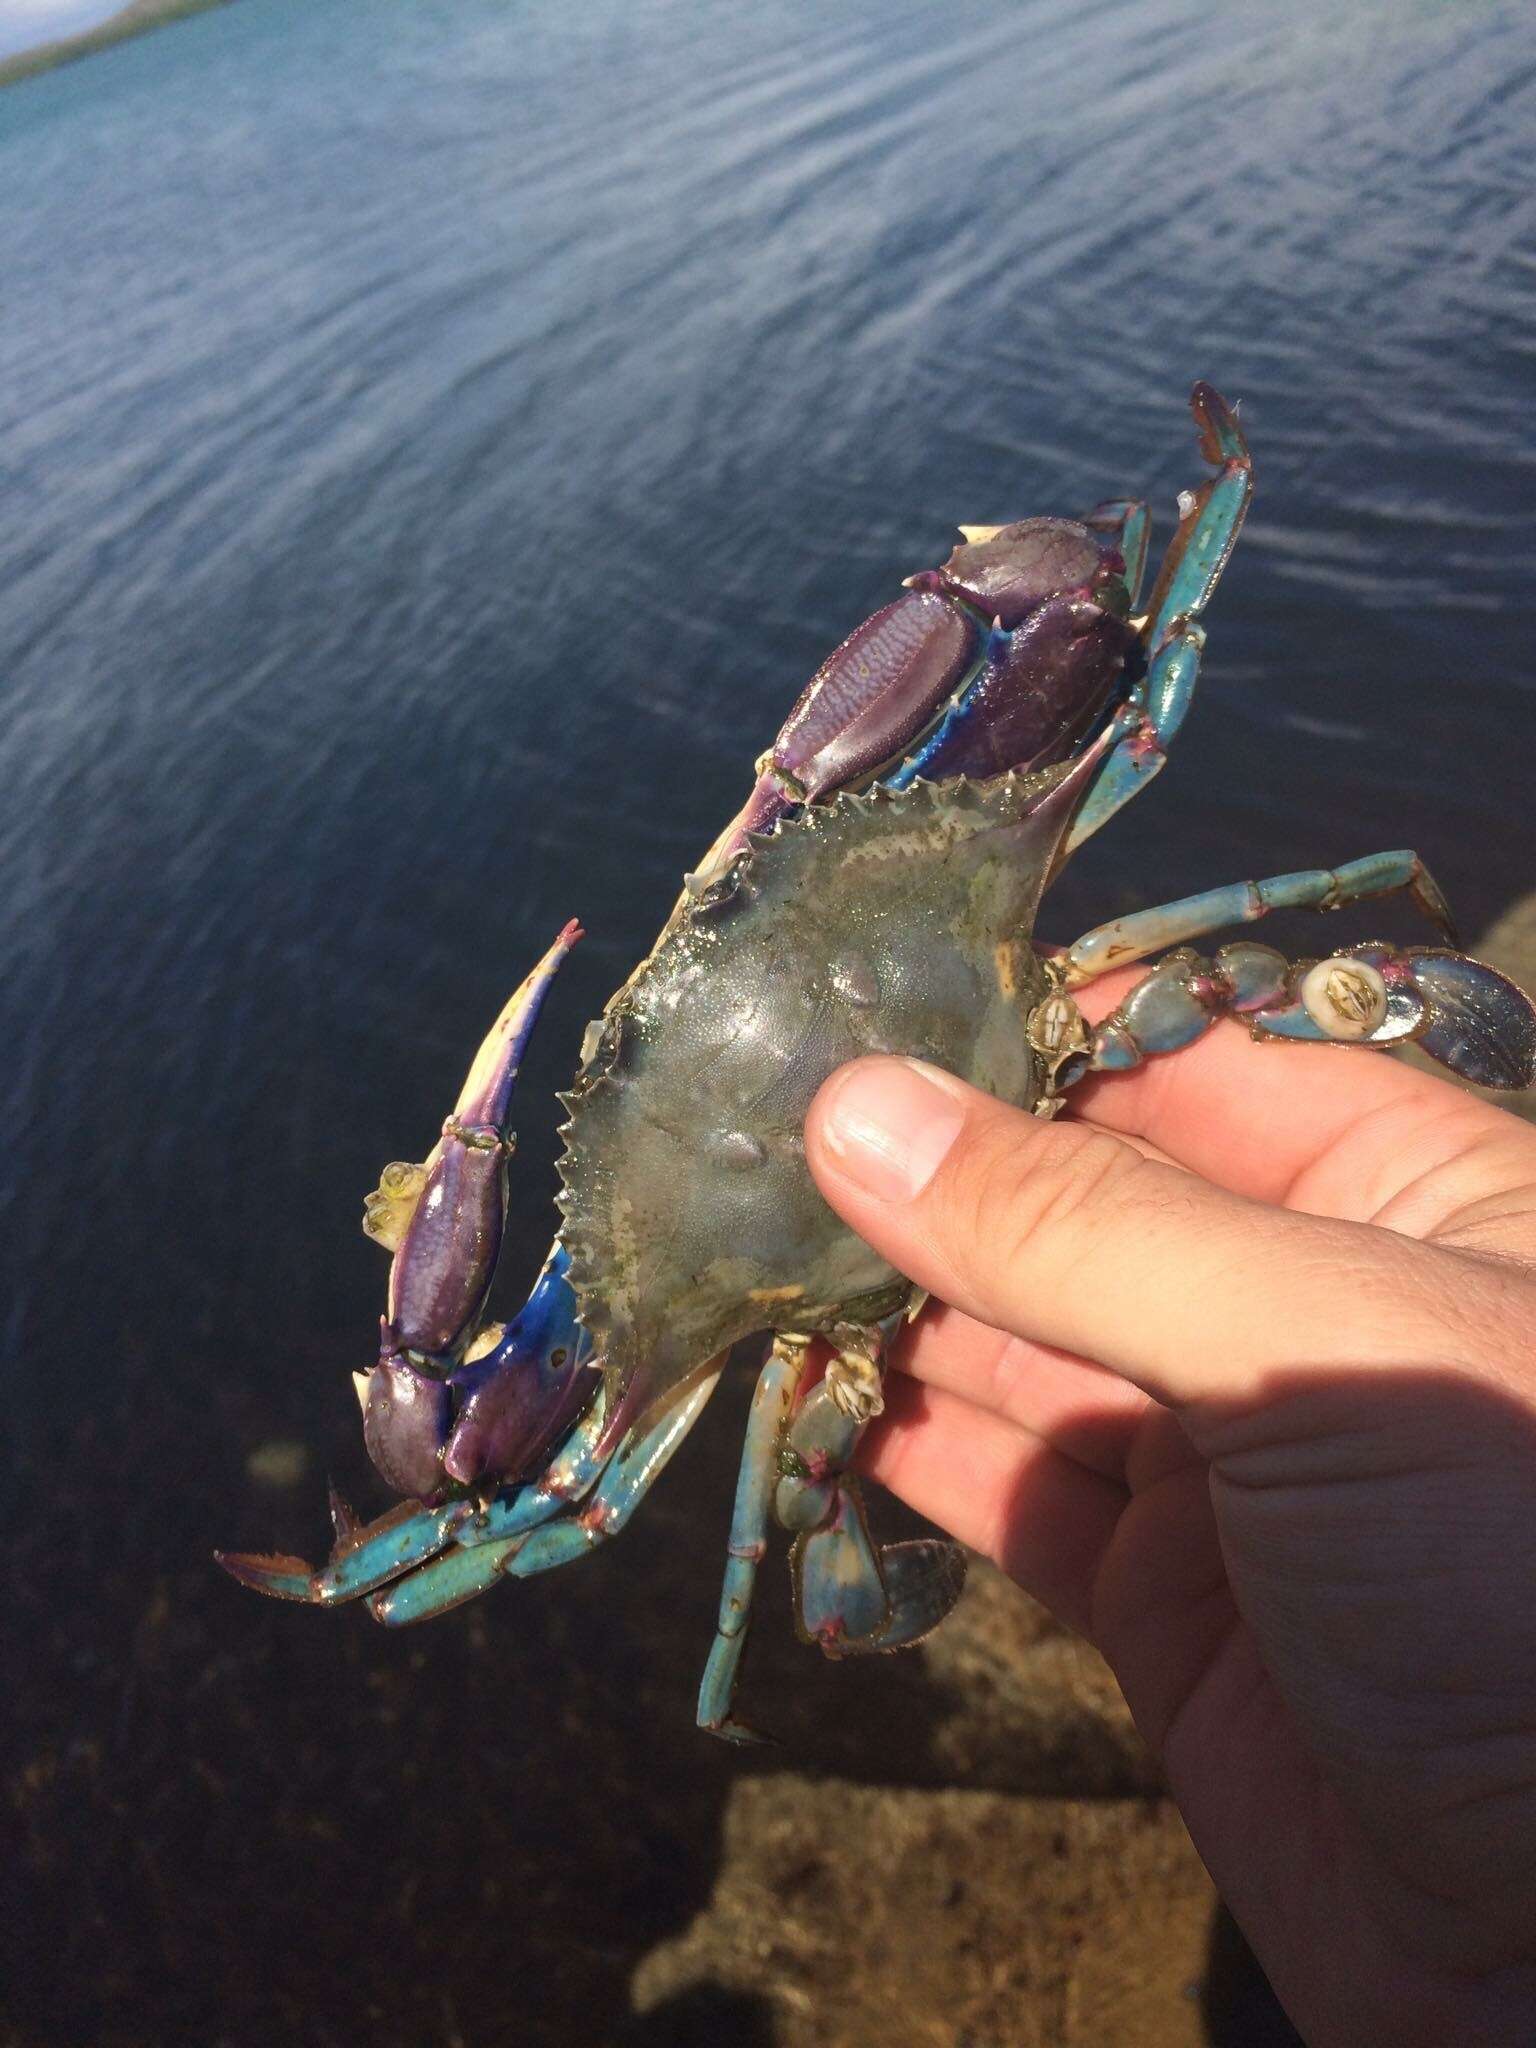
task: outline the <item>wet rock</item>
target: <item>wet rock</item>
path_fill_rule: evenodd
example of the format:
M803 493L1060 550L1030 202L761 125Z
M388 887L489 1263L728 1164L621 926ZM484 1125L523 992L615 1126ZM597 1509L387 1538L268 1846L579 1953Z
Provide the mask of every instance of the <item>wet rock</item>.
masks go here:
M644 1957L631 1982L634 2006L664 2040L666 2015L707 1993L755 2016L755 2038L782 2048L921 2048L1067 2048L1125 2040L1143 2048L1192 2048L1208 2040L1198 2001L1212 1914L1211 1887L1171 1806L1164 1801L1027 1798L971 1790L916 1791L781 1774L737 1782L723 1813L721 1862L710 1899L689 1926Z

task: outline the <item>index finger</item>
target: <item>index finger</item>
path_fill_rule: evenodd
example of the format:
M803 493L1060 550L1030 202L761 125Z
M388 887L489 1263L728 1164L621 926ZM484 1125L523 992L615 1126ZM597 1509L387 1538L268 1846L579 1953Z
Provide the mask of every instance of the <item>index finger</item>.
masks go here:
M1228 1018L1178 1053L1153 1057L1131 1072L1089 1078L1067 1096L1072 1113L1106 1130L1147 1140L1172 1159L1235 1194L1352 1221L1376 1221L1403 1190L1473 1147L1496 1147L1507 1147L1512 1182L1532 1177L1536 1139L1517 1119L1446 1081L1410 1068L1387 1054L1354 1046L1256 1042L1241 1024ZM1098 1021L1121 1000L1137 975L1118 974L1077 992L1090 1019Z

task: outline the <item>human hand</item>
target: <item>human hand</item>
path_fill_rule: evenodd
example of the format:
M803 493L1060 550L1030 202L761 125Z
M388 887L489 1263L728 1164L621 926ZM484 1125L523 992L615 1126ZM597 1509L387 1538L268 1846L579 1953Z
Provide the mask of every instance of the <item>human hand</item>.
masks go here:
M1165 1772L1196 1845L1296 2023L1315 2048L1536 2040L1536 1129L1401 1064L1329 1047L1263 1047L1225 1022L1189 1051L1074 1090L1071 1120L1037 1121L918 1063L875 1057L845 1067L820 1091L807 1124L808 1159L822 1194L857 1231L938 1299L905 1338L861 1463L915 1507L996 1562L1104 1652ZM1111 1008L1126 977L1099 994Z

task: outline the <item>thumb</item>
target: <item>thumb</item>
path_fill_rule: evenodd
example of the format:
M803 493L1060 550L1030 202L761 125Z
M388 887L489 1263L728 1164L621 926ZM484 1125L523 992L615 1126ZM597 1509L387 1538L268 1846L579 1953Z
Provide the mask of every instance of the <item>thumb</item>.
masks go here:
M883 1055L857 1060L828 1079L813 1103L806 1125L807 1159L822 1196L857 1232L916 1283L980 1322L1099 1360L1176 1410L1207 1401L1246 1407L1273 1372L1431 1363L1475 1368L1488 1343L1478 1290L1497 1285L1473 1260L1372 1225L1323 1219L1254 1203L1146 1154L1122 1138L1074 1121L1047 1122L999 1102L937 1068Z

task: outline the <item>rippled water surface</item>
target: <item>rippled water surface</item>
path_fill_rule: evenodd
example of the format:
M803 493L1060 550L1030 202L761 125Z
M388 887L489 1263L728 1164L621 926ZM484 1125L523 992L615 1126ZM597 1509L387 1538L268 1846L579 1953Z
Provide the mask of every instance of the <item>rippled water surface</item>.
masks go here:
M240 1679L270 1706L332 1683L297 1636L203 1570L213 1540L315 1542L321 1466L288 1506L250 1488L245 1453L270 1437L304 1438L356 1472L345 1368L365 1360L383 1272L355 1217L380 1162L428 1143L484 1022L566 915L592 931L551 1008L520 1121L519 1274L548 1230L554 1087L569 1072L581 1026L642 948L808 672L907 572L942 557L953 525L1148 494L1162 519L1199 468L1183 398L1197 374L1241 400L1260 469L1256 507L1215 608L1201 701L1157 790L1086 851L1057 897L1057 930L1214 881L1416 842L1475 928L1530 883L1536 468L1536 27L1515 6L1184 4L662 4L246 0L0 95L0 871L5 874L7 1394L21 1563L11 1590L41 1688L21 1754L158 1755L133 1718L154 1697L168 1774L188 1745L163 1733L191 1681L136 1670L147 1612L174 1610L207 1687L259 1637L272 1660ZM91 1830L96 1778L48 1824ZM614 1741L626 1702L599 1684L592 1712ZM563 1638L546 1688L591 1653ZM205 1823L171 1802L189 1845Z

